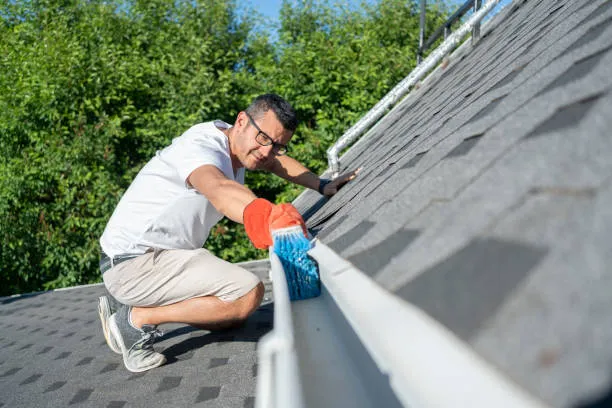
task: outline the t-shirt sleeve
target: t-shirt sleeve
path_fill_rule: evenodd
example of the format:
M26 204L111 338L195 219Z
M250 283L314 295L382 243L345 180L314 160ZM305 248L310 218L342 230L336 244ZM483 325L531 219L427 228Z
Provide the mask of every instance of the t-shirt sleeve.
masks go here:
M194 126L177 139L169 146L160 153L160 158L175 168L180 178L187 184L187 179L192 172L199 167L205 165L213 165L223 172L228 178L233 179L233 174L230 157L227 148L220 137L209 132L201 126Z

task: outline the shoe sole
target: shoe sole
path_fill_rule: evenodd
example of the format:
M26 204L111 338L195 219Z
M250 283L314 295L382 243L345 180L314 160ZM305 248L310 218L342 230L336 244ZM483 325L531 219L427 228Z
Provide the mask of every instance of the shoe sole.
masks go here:
M122 351L121 353L123 357L124 366L131 372L137 373L147 371L153 368L159 367L165 363L166 359L164 355L160 354L161 357L159 361L154 362L148 366L136 368L130 366L127 361L127 356L128 350L124 343L118 326L115 317L117 316L114 314L109 318L109 323L110 333L113 335Z
M106 296L100 296L98 306L98 311L100 319L102 326L103 333L107 344L112 351L118 354L122 354L122 352L114 337L110 331L108 323L110 317L112 313L108 299Z

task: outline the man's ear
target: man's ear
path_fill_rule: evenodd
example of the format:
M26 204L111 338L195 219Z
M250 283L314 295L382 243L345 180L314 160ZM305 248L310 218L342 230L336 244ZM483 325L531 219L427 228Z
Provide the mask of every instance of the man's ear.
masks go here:
M243 129L244 128L248 125L249 121L247 116L245 112L244 111L240 111L237 116L236 119L234 126L239 129Z

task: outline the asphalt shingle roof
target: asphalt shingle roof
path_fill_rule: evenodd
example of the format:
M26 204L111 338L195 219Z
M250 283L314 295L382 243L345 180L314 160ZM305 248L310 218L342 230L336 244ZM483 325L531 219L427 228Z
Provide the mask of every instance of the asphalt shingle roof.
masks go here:
M343 170L363 167L361 175L327 202L314 192L305 193L298 201L300 210L308 215L308 226L319 238L389 292L427 312L528 391L554 406L571 406L611 391L612 340L612 269L612 200L612 1L527 0L514 2L484 31L482 40L456 54L445 69L440 68L419 88L401 102L340 160Z
M268 262L248 263L247 268L260 276L266 287L264 302L242 328L220 332L211 332L176 324L160 326L166 334L155 346L156 350L164 353L168 361L164 366L142 373L131 373L124 368L121 356L113 353L105 343L96 309L98 297L106 293L102 284L0 299L0 407L47 407L82 406L115 408L124 407L195 406L218 407L254 407L257 366L256 344L258 340L272 328L273 312L271 284L267 277Z

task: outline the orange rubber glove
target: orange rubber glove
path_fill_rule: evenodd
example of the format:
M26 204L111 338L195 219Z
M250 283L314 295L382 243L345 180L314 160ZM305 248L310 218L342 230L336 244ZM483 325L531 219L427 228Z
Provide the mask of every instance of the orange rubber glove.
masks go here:
M273 245L272 235L271 231L297 225L302 227L305 236L307 236L307 229L303 218L294 206L290 204L283 204L275 205L265 199L259 198L246 205L243 215L244 224L247 235L255 247L259 249L265 249Z

